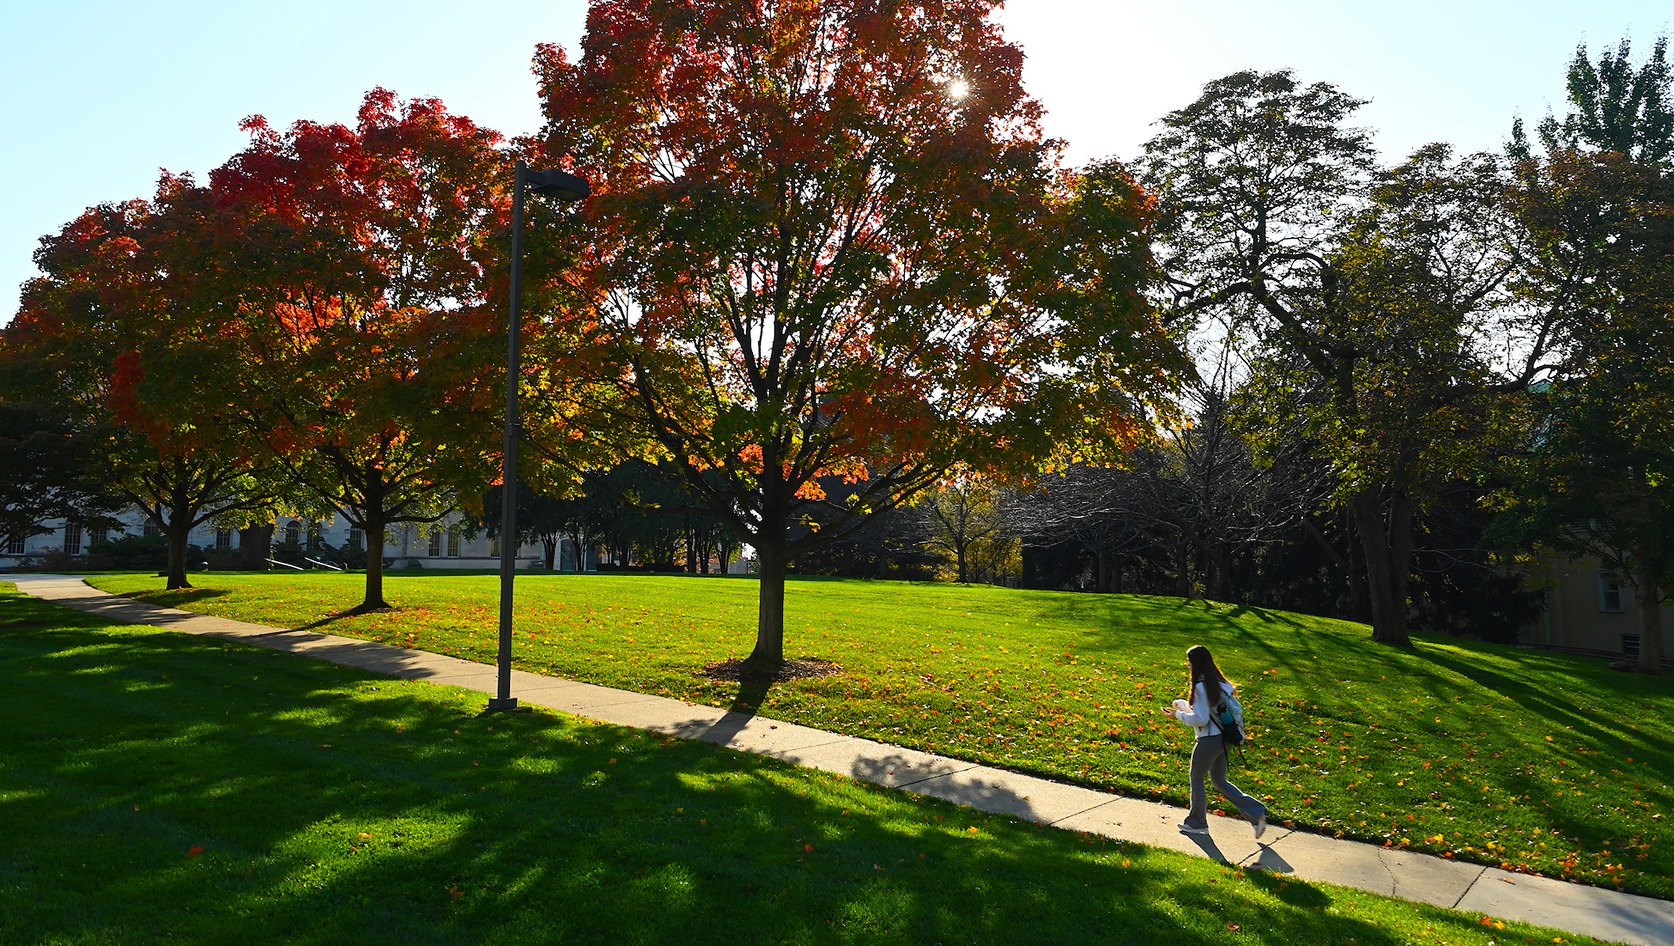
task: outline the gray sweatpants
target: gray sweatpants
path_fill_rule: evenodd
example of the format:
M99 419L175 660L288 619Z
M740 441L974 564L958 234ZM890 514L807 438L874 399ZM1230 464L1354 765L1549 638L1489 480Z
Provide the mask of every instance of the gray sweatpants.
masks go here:
M1253 821L1268 810L1261 802L1246 794L1227 779L1227 755L1222 735L1216 734L1196 739L1190 763L1191 807L1185 822L1192 827L1207 827L1207 799L1203 781L1207 776L1223 796L1233 803L1247 820Z

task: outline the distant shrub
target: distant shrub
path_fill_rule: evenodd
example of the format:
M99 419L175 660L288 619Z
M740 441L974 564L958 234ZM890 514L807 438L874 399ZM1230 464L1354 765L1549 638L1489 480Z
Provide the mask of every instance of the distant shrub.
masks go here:
M89 567L134 571L163 570L167 565L167 538L161 535L150 536L140 535L120 535L105 541L92 542L89 547Z

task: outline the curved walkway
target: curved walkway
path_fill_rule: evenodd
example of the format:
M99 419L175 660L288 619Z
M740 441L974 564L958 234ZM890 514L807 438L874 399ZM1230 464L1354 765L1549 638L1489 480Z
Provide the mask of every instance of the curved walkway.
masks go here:
M511 692L519 701L601 721L706 741L1039 823L1206 856L1246 868L1267 870L1497 918L1527 921L1609 941L1658 946L1674 946L1674 903L1287 829L1273 824L1262 842L1254 841L1246 821L1212 818L1210 835L1189 837L1175 830L1185 810L793 724L672 699L514 671ZM396 677L463 687L493 695L498 687L494 666L357 639L257 625L155 606L97 591L75 576L5 575L24 593L119 622L153 625L289 652Z

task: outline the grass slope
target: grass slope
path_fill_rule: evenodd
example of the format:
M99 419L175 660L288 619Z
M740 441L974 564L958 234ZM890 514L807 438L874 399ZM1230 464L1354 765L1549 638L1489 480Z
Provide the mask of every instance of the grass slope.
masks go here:
M1254 872L1246 875L1212 861L1043 828L714 747L540 712L481 717L479 694L377 677L310 660L159 630L111 625L0 589L0 943L291 943L895 943L1354 944L1565 942L1567 935Z
M1667 680L1612 673L1599 661L1420 635L1412 652L1372 645L1364 625L1190 600L879 582L795 581L787 591L787 653L836 660L844 673L772 687L759 701L764 715L1183 805L1189 731L1161 716L1158 707L1185 689L1184 649L1207 643L1240 687L1253 733L1234 778L1267 802L1275 819L1314 830L1674 899L1674 749L1674 686ZM747 653L752 641L756 585L749 580L595 575L533 575L519 578L515 655L518 667L718 705L738 699L736 685L712 683L693 672L708 663ZM308 627L494 662L498 587L491 576L402 576L386 580L392 612L351 618L337 616L360 600L358 575L204 574L197 589L163 594L153 576L95 577L98 587L163 603L270 624Z

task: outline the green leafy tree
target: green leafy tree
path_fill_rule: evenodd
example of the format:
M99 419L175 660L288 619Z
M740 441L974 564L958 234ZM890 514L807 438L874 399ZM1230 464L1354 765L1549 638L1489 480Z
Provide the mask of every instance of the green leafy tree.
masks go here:
M1505 285L1513 264L1504 246L1504 171L1487 155L1454 161L1446 146L1430 145L1390 172L1376 174L1369 139L1346 123L1362 102L1325 83L1303 86L1287 72L1240 72L1208 84L1198 101L1162 119L1163 131L1147 145L1146 177L1158 193L1164 219L1160 257L1181 312L1223 319L1233 336L1253 339L1254 378L1243 403L1253 432L1303 430L1333 464L1338 501L1349 509L1364 553L1374 641L1408 647L1406 588L1415 512L1433 491L1471 462L1467 453L1494 386L1516 387L1512 379L1491 377L1487 341L1522 328L1503 318ZM1503 365L1508 375L1528 372L1531 361Z
M785 570L792 557L847 534L940 481L958 463L983 472L1032 469L1079 450L1108 455L1134 434L1128 403L1163 386L1162 371L1176 355L1141 295L1149 270L1146 199L1113 165L1067 175L1039 128L1040 107L1021 90L1022 51L1002 39L990 0L948 0L931 4L859 4L814 0L777 4L603 0L592 4L579 62L548 46L538 56L549 154L567 154L596 190L579 214L589 245L576 278L585 304L552 315L572 326L538 358L560 374L609 380L596 430L636 430L756 552L762 580L751 672L773 674L783 662Z
M979 580L991 581L998 577L997 561L1003 563L1008 549L1017 542L1007 529L998 489L989 484L956 480L927 494L919 505L929 529L928 547L952 557L955 567L955 580L962 584L970 582L975 574Z
M1531 430L1507 517L1517 535L1572 556L1594 556L1623 575L1635 590L1640 621L1639 670L1657 674L1662 656L1662 601L1674 581L1674 380L1674 180L1668 172L1620 153L1562 148L1523 164L1519 209L1539 268L1527 288L1537 303L1556 311L1556 348L1547 382L1534 393Z
M98 431L81 425L62 407L38 401L17 401L0 398L0 546L52 531L45 523L53 519L102 525L121 505L97 474L103 439Z
M1578 47L1568 69L1566 87L1571 110L1562 120L1550 114L1536 126L1540 142L1548 153L1566 149L1579 149L1613 152L1642 163L1667 166L1674 157L1674 98L1671 94L1671 76L1667 59L1667 36L1658 39L1645 63L1635 70L1631 61L1631 41L1624 36L1614 52L1602 50L1596 65L1589 59L1585 43ZM1510 152L1515 160L1526 161L1534 157L1520 118L1514 122Z
M1569 64L1569 113L1561 120L1550 116L1539 126L1543 153L1534 153L1518 125L1509 149L1517 162L1517 207L1531 270L1522 288L1533 306L1551 314L1554 348L1546 383L1534 391L1530 434L1502 525L1522 540L1548 544L1566 555L1595 557L1625 577L1635 589L1640 621L1640 671L1661 672L1663 599L1674 580L1674 542L1668 526L1674 503L1668 478L1674 466L1670 419L1674 412L1674 226L1674 99L1663 36L1645 62L1635 69L1627 38L1592 64L1583 45Z
M526 484L519 481L517 499L517 542L521 544L532 541L542 542L545 567L550 571L556 568L561 540L567 537L580 535L586 530L581 518L581 499L577 497L556 496L535 492ZM501 486L493 486L483 497L483 524L489 536L503 540L501 517L503 508ZM581 571L581 563L578 557L577 570ZM576 546L581 547L579 537Z

